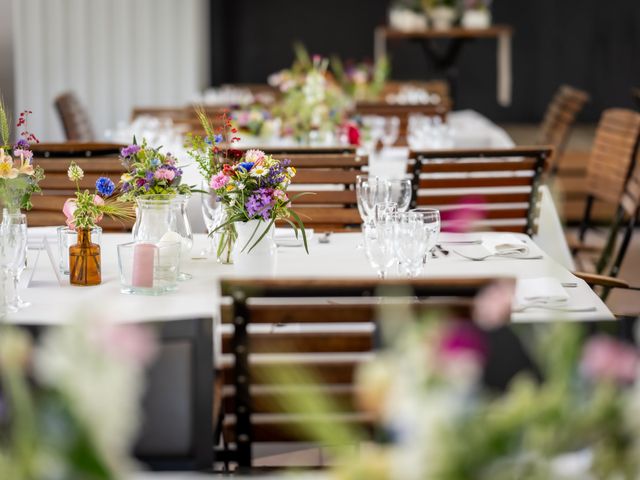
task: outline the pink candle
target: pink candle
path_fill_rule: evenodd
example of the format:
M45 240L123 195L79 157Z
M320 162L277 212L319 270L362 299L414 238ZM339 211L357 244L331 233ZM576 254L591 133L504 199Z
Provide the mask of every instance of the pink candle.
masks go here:
M153 283L154 259L157 247L153 244L147 243L139 243L134 246L132 281L132 286L136 287L153 288Z

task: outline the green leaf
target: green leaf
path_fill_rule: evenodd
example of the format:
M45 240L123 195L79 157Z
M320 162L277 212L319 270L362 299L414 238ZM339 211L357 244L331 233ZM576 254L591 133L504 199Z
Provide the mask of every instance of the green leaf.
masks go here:
M301 231L302 231L303 241L306 253L308 254L309 253L306 233L304 225L300 218L296 212L290 209L290 213L294 218L298 224Z
M258 240L257 240L249 250L248 252L251 252L255 247L266 235L271 227L275 222L275 218L273 218Z

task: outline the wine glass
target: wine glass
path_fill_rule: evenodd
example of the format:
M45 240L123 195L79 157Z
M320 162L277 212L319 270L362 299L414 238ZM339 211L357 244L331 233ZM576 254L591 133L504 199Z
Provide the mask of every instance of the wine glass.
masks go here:
M397 117L386 117L384 120L384 125L382 137L382 142L386 149L394 145L398 138L399 134L400 119Z
M7 277L11 277L11 296L7 297L7 305L9 310L14 312L31 304L23 301L20 297L18 291L20 277L26 265L27 237L27 222L25 214L10 214L4 211L0 228L0 266Z
M358 209L364 224L371 223L375 220L375 204L382 203L389 201L389 183L385 180L374 176L358 175L356 179L356 190Z
M406 212L409 208L412 197L412 184L410 179L388 180L390 195L390 201L397 203L397 210L400 212Z
M390 216L398 211L398 207L397 203L393 202L380 202L375 205L374 223L377 224L380 222L387 221L392 217Z
M203 189L204 193L201 194L201 209L205 226L207 230L207 234L211 237L208 242L207 248L201 252L201 256L211 256L214 252L215 236L211 235L217 227L221 224L223 216L223 210L222 205L215 191L210 189L205 186Z
M394 248L394 223L390 220L386 220L377 223L375 226L365 226L363 230L364 242L366 255L370 264L377 272L379 278L383 279L386 277L388 270L392 267L396 260Z
M424 226L422 215L415 212L406 212L397 214L397 220L395 226L394 244L399 266L400 273L412 277L418 276L422 270L424 263L424 259L429 243L431 232Z
M417 213L421 216L424 226L430 233L428 241L427 255L425 255L425 260L427 259L430 253L436 245L441 226L440 213L438 209L426 207L420 207L409 211L412 212Z

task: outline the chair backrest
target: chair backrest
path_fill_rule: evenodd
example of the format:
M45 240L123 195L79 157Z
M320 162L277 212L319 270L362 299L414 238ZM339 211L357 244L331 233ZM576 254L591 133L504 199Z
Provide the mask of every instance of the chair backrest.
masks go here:
M212 345L212 318L161 322L157 324L159 347L155 361L148 371L146 389L142 406L142 425L134 449L135 456L153 470L196 470L211 469L213 465L213 440L212 397L214 377Z
M235 458L240 466L252 466L252 444L259 442L293 442L318 441L302 431L304 426L341 423L368 432L373 420L354 406L354 374L357 366L373 359L377 333L376 321L381 317L379 295L403 297L403 305L420 310L449 309L457 311L456 318L468 313L472 297L492 279L420 279L405 281L323 279L319 280L291 279L265 280L221 280L221 292L226 301L221 309L222 328L233 323L233 331L223 335L222 364L224 380L223 397L225 408L224 429L228 441L236 444ZM310 416L295 399L301 391L327 397L336 406L336 414ZM394 325L411 320L394 310ZM283 382L283 373L292 375Z
M303 195L292 202L293 209L300 217L307 227L320 231L337 231L349 229L358 229L362 221L358 211L355 187L356 177L362 173L362 169L368 165L368 156L354 153L290 153L276 154L279 158L291 160L291 165L295 167L297 172L289 189L290 197L301 191L313 193L309 195Z
M90 142L96 138L94 129L88 112L86 108L80 101L74 92L65 92L57 97L54 102L57 112L62 123L65 134L67 140L71 141Z
M472 221L461 211L475 210L482 219L476 219L473 225L465 225L466 228L479 226L496 230L526 233L530 235L536 232L537 220L538 185L547 159L553 152L553 147L535 147L503 149L411 151L409 168L412 174L413 194L412 207L426 206L440 208L443 230L459 228L459 221Z
M94 151L89 144L60 144L59 146L41 145L35 149L33 163L42 167L45 171L45 178L40 184L42 195L32 195L33 208L27 212L29 226L47 226L64 225L65 219L62 210L65 200L75 196L75 184L69 181L67 174L68 167L72 161L79 165L85 173L79 188L93 190L97 179L102 176L110 177L116 184L125 170L119 158L120 145L103 144ZM127 221L114 220L105 217L100 225L105 231L121 231L130 230L133 222Z
M561 160L565 150L569 135L577 117L590 97L586 92L567 85L562 85L556 92L548 106L541 124L538 142L542 145L551 145L555 148L553 157L549 161L548 167L553 175L557 172L558 164Z

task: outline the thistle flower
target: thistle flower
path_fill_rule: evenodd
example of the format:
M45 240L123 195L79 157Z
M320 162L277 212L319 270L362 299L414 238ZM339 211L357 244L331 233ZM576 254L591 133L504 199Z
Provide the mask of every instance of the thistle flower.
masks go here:
M84 173L82 169L74 162L72 162L68 169L68 176L71 181L76 182L80 181L84 176Z

